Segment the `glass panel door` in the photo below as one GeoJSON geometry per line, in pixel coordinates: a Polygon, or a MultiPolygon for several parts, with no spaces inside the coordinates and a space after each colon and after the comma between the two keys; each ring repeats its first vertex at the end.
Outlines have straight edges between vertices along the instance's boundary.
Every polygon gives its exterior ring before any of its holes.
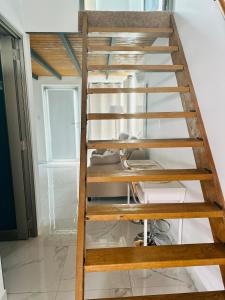
{"type": "Polygon", "coordinates": [[[79,105],[77,89],[75,88],[46,88],[45,91],[44,103],[45,125],[46,145],[47,161],[53,162],[60,161],[75,161],[79,159],[79,105]]]}

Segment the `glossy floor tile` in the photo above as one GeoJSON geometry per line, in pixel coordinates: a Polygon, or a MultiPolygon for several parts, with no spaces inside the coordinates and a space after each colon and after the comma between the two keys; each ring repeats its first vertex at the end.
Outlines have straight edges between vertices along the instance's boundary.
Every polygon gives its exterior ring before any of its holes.
{"type": "MultiPolygon", "coordinates": [[[[26,241],[10,242],[0,242],[0,254],[2,261],[4,280],[9,300],[24,300],[28,299],[45,300],[74,300],[75,286],[76,225],[77,191],[77,172],[77,166],[63,166],[55,168],[51,166],[40,166],[42,208],[44,212],[44,230],[38,238],[26,241]]],[[[85,299],[122,297],[138,295],[176,293],[195,291],[196,287],[185,268],[172,269],[144,270],[108,272],[102,273],[88,273],[85,277],[85,299]]],[[[121,247],[132,246],[136,234],[143,231],[143,226],[128,222],[97,222],[87,223],[86,230],[86,244],[88,248],[111,247],[121,247]]]]}
{"type": "Polygon", "coordinates": [[[74,246],[70,246],[68,250],[68,254],[66,258],[62,273],[61,280],[59,286],[59,291],[72,291],[74,290],[75,282],[75,246],[73,245],[74,246]]]}
{"type": "Polygon", "coordinates": [[[37,292],[48,292],[57,291],[61,279],[63,268],[68,252],[68,246],[60,245],[62,246],[47,246],[27,245],[24,243],[23,245],[15,246],[11,250],[8,255],[2,257],[2,264],[5,287],[8,293],[37,292]]]}
{"type": "Polygon", "coordinates": [[[193,282],[189,276],[185,268],[171,268],[169,269],[163,269],[143,270],[139,270],[129,271],[131,282],[132,289],[133,288],[147,288],[151,286],[156,287],[161,287],[163,281],[163,287],[179,286],[180,287],[184,286],[188,288],[192,288],[193,286],[193,282]]]}
{"type": "Polygon", "coordinates": [[[51,232],[62,233],[74,232],[76,230],[78,189],[79,169],[79,163],[72,163],[70,164],[43,164],[39,165],[40,191],[40,195],[41,213],[43,217],[43,223],[51,232]]]}
{"type": "Polygon", "coordinates": [[[28,299],[35,300],[55,300],[56,298],[56,293],[23,293],[19,294],[8,294],[7,296],[7,300],[30,300],[28,299]]]}
{"type": "Polygon", "coordinates": [[[75,298],[75,292],[73,291],[69,291],[71,292],[58,292],[56,298],[56,300],[74,300],[75,298]]]}
{"type": "Polygon", "coordinates": [[[85,299],[91,299],[108,298],[115,298],[128,297],[133,295],[132,293],[132,289],[130,288],[116,288],[114,289],[106,289],[90,290],[85,292],[85,299]]]}

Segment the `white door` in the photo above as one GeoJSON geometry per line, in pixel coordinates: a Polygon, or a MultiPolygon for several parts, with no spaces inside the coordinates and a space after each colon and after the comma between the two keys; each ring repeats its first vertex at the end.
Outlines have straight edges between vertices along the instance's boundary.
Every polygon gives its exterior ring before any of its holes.
{"type": "Polygon", "coordinates": [[[44,93],[44,104],[45,126],[46,146],[47,162],[56,162],[75,161],[79,160],[79,137],[80,139],[79,128],[80,121],[79,114],[79,107],[78,92],[76,88],[45,88],[44,93]]]}

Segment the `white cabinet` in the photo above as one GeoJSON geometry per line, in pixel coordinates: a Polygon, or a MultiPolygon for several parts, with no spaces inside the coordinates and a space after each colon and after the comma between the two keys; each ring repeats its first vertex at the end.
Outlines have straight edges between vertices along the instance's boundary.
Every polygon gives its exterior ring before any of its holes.
{"type": "MultiPolygon", "coordinates": [[[[177,181],[172,182],[140,182],[136,183],[136,189],[137,197],[140,203],[144,204],[151,203],[183,203],[185,200],[186,189],[183,184],[177,181]]],[[[183,220],[184,219],[180,219],[179,222],[178,243],[181,244],[182,242],[183,220]]],[[[144,220],[144,246],[148,246],[147,245],[148,220],[144,220]]],[[[128,186],[128,202],[130,197],[129,184],[128,186]]]]}
{"type": "Polygon", "coordinates": [[[183,184],[177,181],[173,181],[175,182],[163,182],[159,183],[149,182],[141,182],[137,183],[137,187],[136,187],[138,195],[139,201],[142,203],[173,203],[184,202],[185,197],[186,189],[183,185],[183,184]]]}

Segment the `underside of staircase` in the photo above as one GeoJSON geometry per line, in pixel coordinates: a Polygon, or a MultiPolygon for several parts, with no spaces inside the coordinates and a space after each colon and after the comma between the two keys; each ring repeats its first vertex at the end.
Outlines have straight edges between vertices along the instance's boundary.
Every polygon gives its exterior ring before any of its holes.
{"type": "MultiPolygon", "coordinates": [[[[194,89],[173,14],[168,12],[80,12],[79,24],[83,39],[82,74],[82,100],[81,135],[80,188],[78,218],[77,252],[76,267],[76,300],[84,300],[84,278],[86,272],[108,272],[120,270],[128,270],[158,268],[166,268],[219,265],[223,281],[225,284],[225,248],[224,201],[215,167],[200,112],[194,89]],[[100,221],[114,221],[170,219],[181,219],[208,218],[215,243],[203,244],[168,245],[164,246],[114,248],[100,249],[85,249],[85,222],[100,221]],[[96,205],[87,207],[87,183],[133,182],[152,181],[175,181],[200,181],[205,202],[200,202],[197,198],[195,203],[151,204],[96,205]],[[167,148],[188,147],[193,148],[197,169],[189,169],[141,170],[137,171],[127,170],[97,172],[87,172],[87,149],[126,149],[138,148],[167,148]],[[150,139],[122,141],[112,140],[87,140],[87,124],[92,120],[141,119],[163,119],[182,118],[186,120],[190,138],[180,139],[150,139]],[[175,93],[179,92],[184,112],[158,112],[113,114],[109,113],[96,113],[88,112],[87,105],[88,95],[99,94],[130,93],[175,93]],[[170,72],[175,73],[178,87],[106,88],[88,88],[88,81],[89,72],[98,71],[121,71],[138,70],[144,72],[170,72]],[[170,53],[173,65],[88,65],[88,56],[94,53],[115,54],[126,54],[140,52],[152,54],[157,53],[170,53]],[[89,42],[89,37],[127,37],[137,35],[147,35],[153,40],[159,37],[169,37],[169,46],[136,46],[112,45],[106,46],[98,45],[92,46],[89,42]]],[[[225,291],[214,291],[185,294],[131,297],[136,300],[147,299],[151,300],[202,299],[220,300],[225,299],[225,291]]]]}

